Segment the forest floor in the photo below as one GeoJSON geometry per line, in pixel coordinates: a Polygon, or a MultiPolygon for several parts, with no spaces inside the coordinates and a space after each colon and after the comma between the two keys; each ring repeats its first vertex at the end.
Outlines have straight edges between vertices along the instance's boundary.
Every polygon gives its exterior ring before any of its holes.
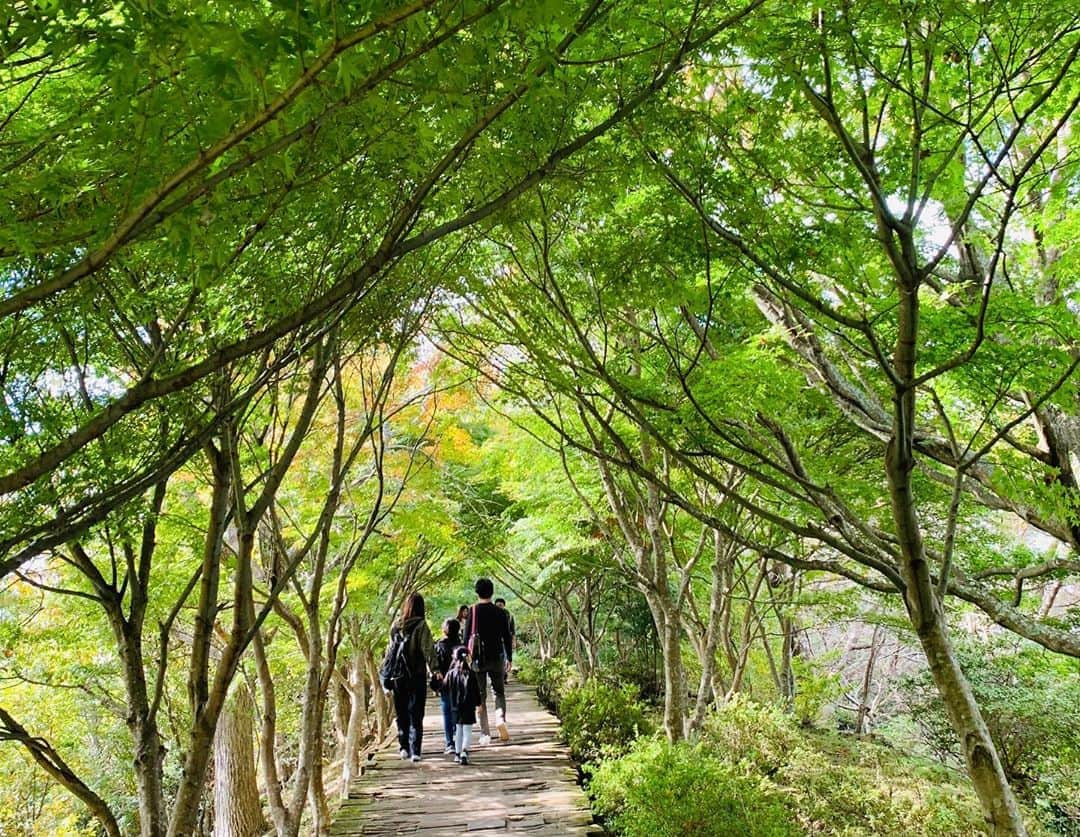
{"type": "Polygon", "coordinates": [[[514,682],[507,686],[507,717],[511,734],[510,742],[477,746],[478,730],[474,730],[469,766],[455,765],[452,755],[443,755],[444,740],[440,703],[430,693],[426,711],[423,761],[417,764],[398,759],[396,738],[381,752],[353,785],[335,819],[331,833],[337,837],[367,837],[371,835],[413,834],[434,837],[440,835],[517,833],[540,836],[603,834],[594,824],[587,799],[579,784],[566,747],[558,741],[558,719],[539,705],[533,688],[514,682]]]}

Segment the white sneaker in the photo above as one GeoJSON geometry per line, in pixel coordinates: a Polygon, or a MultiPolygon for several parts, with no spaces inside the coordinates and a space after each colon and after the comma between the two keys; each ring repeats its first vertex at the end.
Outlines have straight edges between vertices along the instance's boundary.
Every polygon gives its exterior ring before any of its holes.
{"type": "Polygon", "coordinates": [[[444,749],[444,754],[448,754],[455,753],[455,745],[449,743],[444,749]]]}
{"type": "Polygon", "coordinates": [[[419,763],[421,760],[421,756],[418,754],[411,756],[411,762],[414,763],[419,763]]]}
{"type": "Polygon", "coordinates": [[[481,734],[478,739],[478,744],[482,746],[488,745],[490,742],[490,735],[481,734]]]}

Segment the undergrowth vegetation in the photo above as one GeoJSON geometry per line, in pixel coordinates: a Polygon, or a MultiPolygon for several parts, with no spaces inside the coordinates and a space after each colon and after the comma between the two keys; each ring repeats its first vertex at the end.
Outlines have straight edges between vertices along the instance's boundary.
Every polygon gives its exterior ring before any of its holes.
{"type": "MultiPolygon", "coordinates": [[[[610,831],[622,837],[670,837],[724,835],[828,835],[832,837],[857,837],[888,834],[927,837],[980,834],[985,830],[977,798],[962,773],[938,759],[917,755],[914,740],[905,748],[879,737],[859,736],[808,726],[778,705],[759,703],[739,695],[709,715],[696,741],[672,744],[655,731],[655,709],[637,698],[633,687],[617,686],[598,680],[581,683],[564,661],[550,660],[540,664],[525,662],[521,677],[535,685],[561,716],[564,737],[582,766],[595,812],[610,831]]],[[[1077,834],[1067,819],[1049,817],[1029,800],[1033,835],[1077,834]]]]}

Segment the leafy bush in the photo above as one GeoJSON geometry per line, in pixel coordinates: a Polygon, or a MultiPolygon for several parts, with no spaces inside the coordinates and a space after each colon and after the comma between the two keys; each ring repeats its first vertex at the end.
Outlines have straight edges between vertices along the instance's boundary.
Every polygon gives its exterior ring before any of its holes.
{"type": "Polygon", "coordinates": [[[782,802],[758,779],[748,776],[722,761],[701,745],[677,744],[654,738],[640,738],[623,758],[607,760],[593,770],[589,788],[597,809],[620,836],[629,837],[722,837],[738,834],[753,837],[784,837],[798,833],[782,802]]]}
{"type": "MultiPolygon", "coordinates": [[[[1030,656],[1044,656],[1038,652],[1018,653],[1015,648],[1007,653],[965,648],[958,653],[1009,778],[1022,783],[1037,778],[1049,765],[1047,760],[1064,749],[1080,759],[1080,678],[1059,672],[1052,666],[1037,668],[1030,656]]],[[[938,693],[926,674],[908,679],[909,708],[931,749],[941,758],[961,763],[959,746],[938,693]]]]}
{"type": "Polygon", "coordinates": [[[961,776],[868,742],[849,739],[828,733],[812,736],[791,750],[785,763],[773,778],[788,800],[804,833],[850,837],[888,834],[912,837],[951,837],[955,835],[983,833],[984,827],[981,810],[970,784],[961,776]]]}
{"type": "Polygon", "coordinates": [[[757,704],[740,695],[708,716],[703,732],[703,738],[731,764],[743,764],[747,769],[764,776],[772,776],[785,763],[790,752],[799,741],[799,733],[792,717],[774,704],[757,704]]]}
{"type": "Polygon", "coordinates": [[[564,735],[573,755],[581,761],[593,761],[603,754],[618,755],[626,751],[637,736],[652,730],[644,706],[638,699],[636,687],[630,685],[614,686],[601,681],[594,680],[568,690],[558,704],[564,735]]]}
{"type": "Polygon", "coordinates": [[[574,665],[564,658],[554,657],[539,661],[526,657],[515,657],[516,662],[520,659],[517,675],[522,682],[536,686],[538,698],[551,709],[558,712],[561,701],[569,691],[580,684],[580,678],[574,665]]]}
{"type": "Polygon", "coordinates": [[[818,722],[826,708],[832,705],[843,692],[843,685],[839,674],[830,670],[828,665],[840,656],[837,652],[810,659],[795,657],[792,661],[792,665],[798,685],[792,704],[793,713],[803,725],[810,726],[818,722]]]}
{"type": "Polygon", "coordinates": [[[941,766],[910,757],[886,747],[829,732],[808,730],[775,705],[762,705],[740,698],[713,713],[706,722],[703,739],[709,752],[743,774],[766,781],[787,801],[803,833],[845,836],[885,834],[914,835],[954,835],[981,832],[981,812],[969,784],[961,776],[941,766]]]}
{"type": "MultiPolygon", "coordinates": [[[[991,644],[970,642],[958,637],[957,654],[974,692],[1009,779],[1024,800],[1032,804],[1045,824],[1062,834],[1080,835],[1080,807],[1074,802],[1080,783],[1080,677],[1075,663],[1016,639],[1001,637],[991,644]]],[[[962,764],[959,746],[940,697],[926,672],[904,681],[909,710],[927,745],[940,758],[955,764],[962,764]]]]}

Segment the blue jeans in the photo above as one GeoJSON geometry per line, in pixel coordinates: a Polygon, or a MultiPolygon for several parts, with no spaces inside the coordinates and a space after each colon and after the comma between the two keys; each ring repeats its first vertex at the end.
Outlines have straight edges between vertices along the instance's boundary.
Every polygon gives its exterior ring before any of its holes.
{"type": "Polygon", "coordinates": [[[455,726],[452,713],[452,708],[449,695],[445,692],[440,692],[440,697],[444,727],[445,741],[447,747],[453,747],[455,743],[455,726]]]}

